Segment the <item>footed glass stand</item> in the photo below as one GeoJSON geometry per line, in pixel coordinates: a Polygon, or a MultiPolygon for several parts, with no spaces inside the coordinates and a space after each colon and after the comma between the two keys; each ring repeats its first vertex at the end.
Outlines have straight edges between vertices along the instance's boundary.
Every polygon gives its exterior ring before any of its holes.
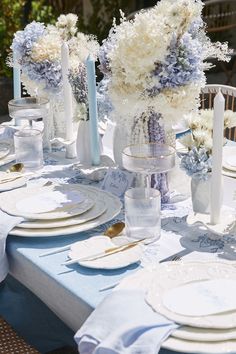
{"type": "Polygon", "coordinates": [[[127,146],[122,153],[122,159],[123,167],[130,172],[134,172],[139,173],[146,176],[146,182],[147,188],[151,188],[151,175],[155,173],[161,173],[166,172],[170,170],[174,167],[175,163],[175,150],[173,147],[166,144],[154,143],[148,143],[144,144],[140,144],[127,146]]]}

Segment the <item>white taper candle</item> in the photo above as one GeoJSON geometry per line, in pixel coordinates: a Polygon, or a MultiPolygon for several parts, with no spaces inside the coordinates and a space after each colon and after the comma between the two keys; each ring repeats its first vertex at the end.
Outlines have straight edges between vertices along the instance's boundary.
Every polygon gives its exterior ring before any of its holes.
{"type": "MultiPolygon", "coordinates": [[[[62,76],[63,84],[64,106],[64,114],[66,125],[66,140],[68,141],[72,141],[73,139],[73,112],[72,91],[71,86],[69,82],[68,76],[69,72],[69,48],[66,42],[63,42],[62,46],[61,47],[61,60],[62,76]]],[[[68,158],[72,158],[76,157],[75,146],[75,144],[71,144],[73,145],[66,146],[66,157],[68,158]]]]}
{"type": "Polygon", "coordinates": [[[215,224],[219,223],[220,219],[221,206],[222,202],[222,162],[223,142],[224,120],[224,114],[225,100],[220,90],[217,94],[214,99],[213,127],[213,137],[212,160],[212,169],[211,192],[211,200],[210,198],[211,211],[210,218],[211,224],[215,224]]]}

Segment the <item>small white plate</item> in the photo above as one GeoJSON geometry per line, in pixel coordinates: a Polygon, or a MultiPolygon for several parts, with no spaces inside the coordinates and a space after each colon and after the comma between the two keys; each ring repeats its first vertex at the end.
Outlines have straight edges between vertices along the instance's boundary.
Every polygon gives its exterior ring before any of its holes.
{"type": "MultiPolygon", "coordinates": [[[[97,269],[119,269],[140,261],[141,255],[141,247],[138,245],[129,249],[97,259],[89,261],[83,261],[77,263],[82,266],[97,269]]],[[[96,236],[83,241],[80,241],[73,244],[69,253],[69,258],[73,259],[92,256],[92,255],[103,251],[109,248],[116,246],[109,237],[105,236],[96,236]]]]}

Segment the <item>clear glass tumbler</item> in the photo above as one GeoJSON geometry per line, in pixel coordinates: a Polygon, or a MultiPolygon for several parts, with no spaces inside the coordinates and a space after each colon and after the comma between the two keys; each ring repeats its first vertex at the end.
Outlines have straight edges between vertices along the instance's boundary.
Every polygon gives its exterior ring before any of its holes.
{"type": "Polygon", "coordinates": [[[127,236],[133,239],[142,239],[144,238],[151,242],[153,242],[159,239],[161,234],[161,220],[160,216],[161,204],[160,192],[158,190],[151,188],[131,188],[126,191],[125,196],[125,216],[126,232],[127,236]]]}
{"type": "Polygon", "coordinates": [[[43,164],[43,153],[42,138],[42,134],[39,130],[33,129],[24,129],[17,131],[14,135],[14,144],[15,148],[16,162],[20,162],[24,164],[25,170],[36,170],[42,168],[43,164]]]}

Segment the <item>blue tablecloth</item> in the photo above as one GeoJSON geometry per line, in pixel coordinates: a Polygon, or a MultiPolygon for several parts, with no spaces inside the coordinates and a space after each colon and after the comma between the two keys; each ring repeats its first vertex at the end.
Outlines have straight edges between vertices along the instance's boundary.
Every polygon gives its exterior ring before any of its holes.
{"type": "MultiPolygon", "coordinates": [[[[55,348],[58,343],[68,344],[73,341],[72,337],[92,311],[111,290],[100,292],[100,288],[113,284],[126,276],[137,270],[140,266],[136,264],[123,269],[115,270],[96,270],[84,268],[78,265],[60,266],[67,257],[67,251],[46,257],[38,257],[43,251],[62,246],[84,239],[94,234],[94,230],[85,232],[61,237],[49,237],[35,238],[8,236],[7,243],[7,251],[9,258],[11,275],[41,299],[45,306],[21,286],[12,285],[11,277],[7,279],[0,291],[0,312],[17,328],[21,328],[21,333],[28,330],[22,326],[22,321],[29,324],[32,318],[33,322],[29,332],[33,345],[43,352],[55,348]],[[49,326],[54,327],[53,331],[49,331],[47,325],[43,331],[42,329],[45,318],[49,326]],[[48,310],[47,306],[58,316],[59,320],[48,310]],[[45,341],[50,332],[53,340],[45,341]],[[31,316],[38,314],[35,318],[31,316]],[[64,326],[60,321],[65,322],[64,326]]],[[[167,233],[163,235],[158,258],[163,258],[169,253],[165,250],[166,244],[176,249],[169,250],[171,254],[179,251],[179,239],[178,232],[181,228],[180,218],[174,217],[173,221],[175,228],[175,233],[171,234],[167,223],[165,226],[167,233]]],[[[82,177],[75,174],[69,167],[58,174],[56,179],[63,178],[67,181],[80,182],[82,177]]],[[[230,178],[230,190],[236,187],[236,181],[230,178]]],[[[189,256],[195,255],[198,260],[200,253],[191,251],[189,256]]],[[[104,225],[96,229],[97,233],[104,231],[104,225]]],[[[213,245],[216,251],[222,247],[222,242],[218,245],[213,245]]],[[[209,248],[210,256],[214,252],[209,248]]],[[[168,353],[162,349],[161,354],[168,353]]],[[[47,177],[52,177],[48,172],[47,177]]],[[[207,256],[205,251],[202,256],[207,256]]]]}

